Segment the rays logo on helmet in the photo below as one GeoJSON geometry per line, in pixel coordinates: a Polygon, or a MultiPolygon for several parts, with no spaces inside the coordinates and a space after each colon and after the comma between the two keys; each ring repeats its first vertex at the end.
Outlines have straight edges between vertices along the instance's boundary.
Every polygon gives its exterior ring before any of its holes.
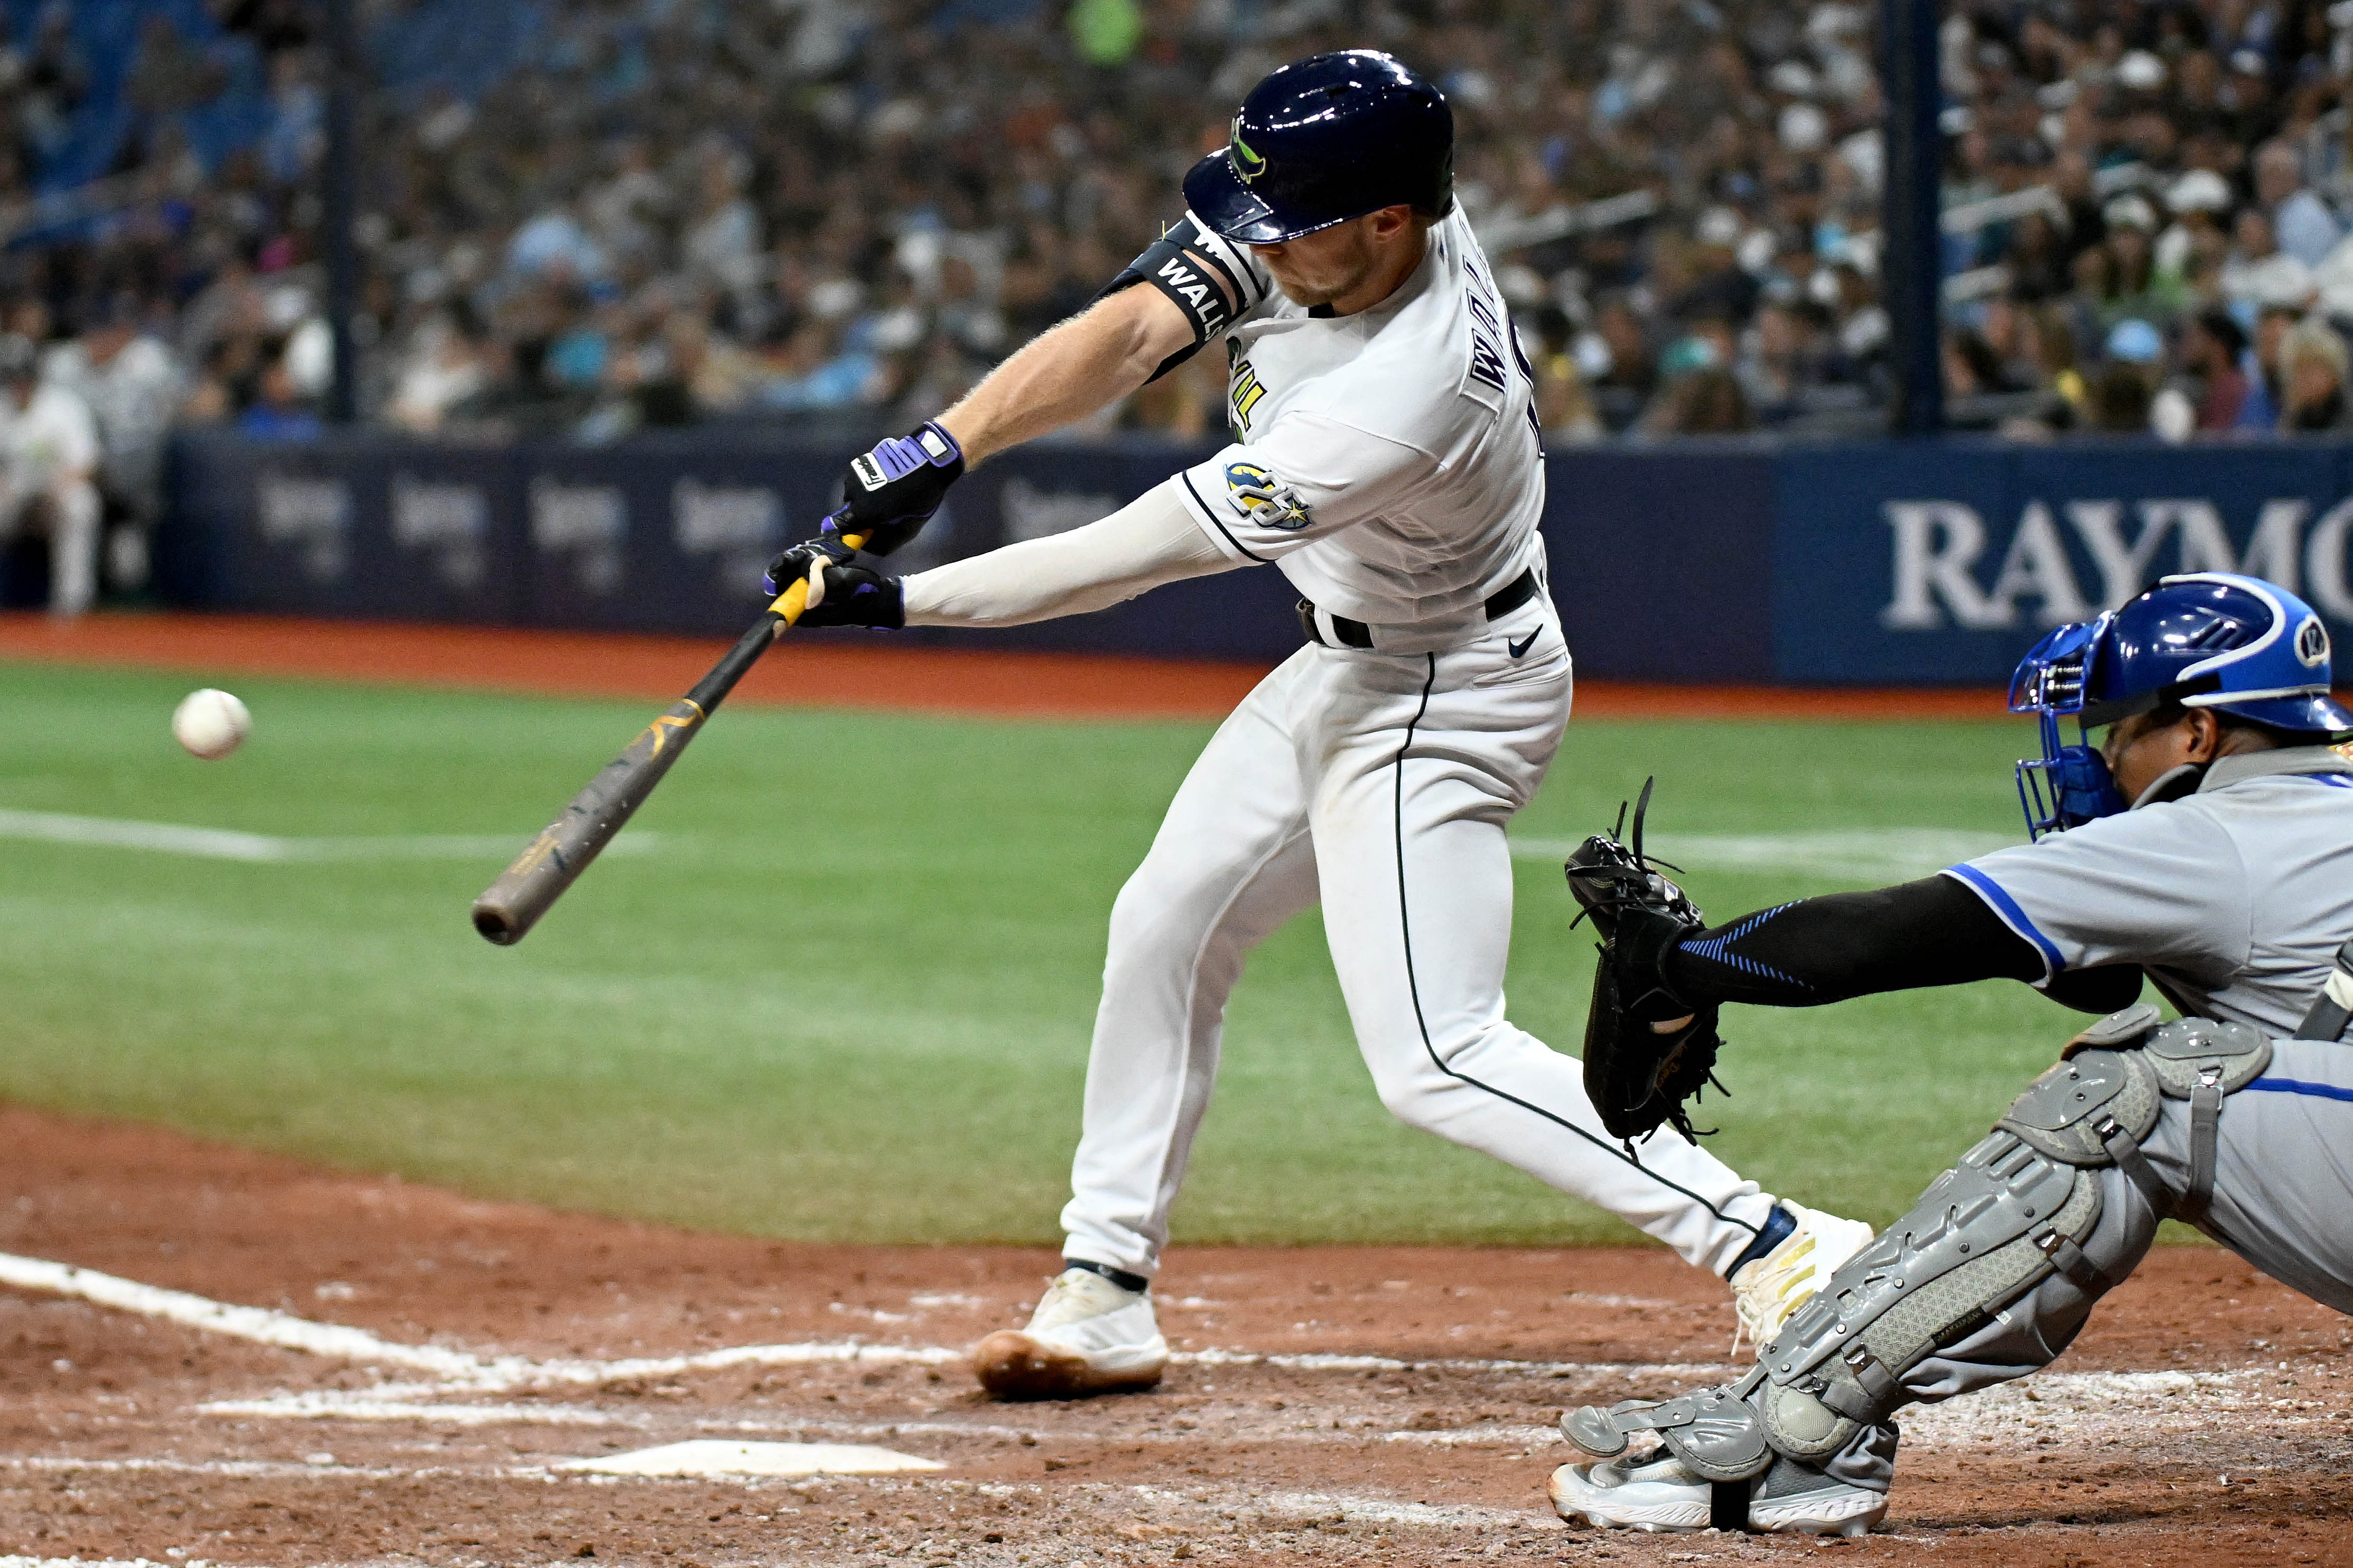
{"type": "Polygon", "coordinates": [[[1225,474],[1229,495],[1237,508],[1254,524],[1282,531],[1296,531],[1307,527],[1313,521],[1307,508],[1290,487],[1269,471],[1253,464],[1237,462],[1227,465],[1225,474]]]}
{"type": "Polygon", "coordinates": [[[2298,627],[2295,637],[2295,649],[2299,659],[2306,667],[2316,668],[2327,662],[2330,657],[2330,640],[2325,626],[2319,617],[2316,616],[2308,618],[2298,627]]]}
{"type": "Polygon", "coordinates": [[[1229,155],[1236,176],[1246,185],[1266,171],[1266,160],[1248,146],[1241,134],[1241,115],[1238,112],[1232,119],[1229,132],[1229,155]]]}

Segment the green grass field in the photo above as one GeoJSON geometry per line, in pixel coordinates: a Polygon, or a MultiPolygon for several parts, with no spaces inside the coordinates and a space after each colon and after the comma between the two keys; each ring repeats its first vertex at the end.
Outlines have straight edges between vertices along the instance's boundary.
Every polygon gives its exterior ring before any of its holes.
{"type": "MultiPolygon", "coordinates": [[[[735,709],[712,725],[638,821],[652,848],[608,856],[522,946],[493,950],[470,931],[466,908],[507,855],[256,863],[0,837],[0,1094],[34,1105],[140,1119],[354,1168],[586,1210],[779,1237],[871,1241],[1054,1240],[1110,905],[1208,725],[1004,721],[735,709]]],[[[166,727],[187,678],[0,664],[0,811],[135,819],[284,836],[507,835],[519,847],[656,706],[280,682],[239,682],[258,728],[243,752],[214,765],[181,754],[166,727]]],[[[1180,1239],[1262,1242],[1625,1240],[1630,1230],[1500,1165],[1390,1121],[1357,1061],[1316,921],[1303,917],[1257,955],[1231,1009],[1225,1070],[1177,1221],[1180,1239]]],[[[1719,1152],[1777,1192],[1884,1221],[1978,1132],[2073,1028],[2072,1016],[2009,984],[1797,1011],[1730,1010],[1719,1152]]],[[[1604,824],[1648,772],[1662,775],[1653,843],[1672,858],[1678,832],[1748,837],[1908,826],[2000,837],[2018,828],[2008,764],[2028,735],[2013,724],[1578,723],[1518,835],[1571,840],[1604,824]]],[[[1511,995],[1514,1019],[1561,1047],[1577,1045],[1592,958],[1553,859],[1521,858],[1511,995]]],[[[1878,878],[1694,865],[1692,891],[1715,916],[1878,878]]]]}

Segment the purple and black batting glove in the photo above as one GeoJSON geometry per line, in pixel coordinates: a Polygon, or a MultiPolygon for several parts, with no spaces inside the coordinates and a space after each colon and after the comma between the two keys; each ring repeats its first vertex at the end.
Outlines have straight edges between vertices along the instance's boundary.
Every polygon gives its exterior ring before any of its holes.
{"type": "Polygon", "coordinates": [[[926,421],[907,437],[887,438],[851,462],[844,480],[844,503],[822,525],[827,533],[864,534],[863,551],[885,557],[913,539],[941,505],[947,490],[965,470],[965,458],[955,439],[937,421],[926,421]]]}
{"type": "Polygon", "coordinates": [[[839,540],[820,537],[784,552],[770,563],[763,580],[764,590],[773,597],[796,580],[811,582],[811,600],[796,623],[801,628],[851,626],[894,630],[904,626],[902,580],[855,564],[855,552],[839,540]],[[822,574],[813,578],[811,569],[822,563],[822,574]]]}

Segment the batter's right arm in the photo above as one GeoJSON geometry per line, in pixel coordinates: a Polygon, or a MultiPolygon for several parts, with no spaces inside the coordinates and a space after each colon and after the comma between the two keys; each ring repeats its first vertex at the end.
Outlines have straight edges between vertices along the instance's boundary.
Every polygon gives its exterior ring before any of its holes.
{"type": "Polygon", "coordinates": [[[1185,351],[1196,342],[1195,328],[1176,305],[1156,289],[1130,287],[1105,297],[1078,315],[1047,331],[1008,358],[938,421],[951,432],[970,464],[1083,418],[1142,388],[1168,357],[1185,351]]]}
{"type": "Polygon", "coordinates": [[[1016,543],[908,577],[902,585],[905,625],[989,626],[1014,626],[1110,607],[1167,583],[1229,571],[1241,564],[1218,549],[1176,498],[1176,480],[1165,482],[1107,518],[1067,532],[1016,543]]]}

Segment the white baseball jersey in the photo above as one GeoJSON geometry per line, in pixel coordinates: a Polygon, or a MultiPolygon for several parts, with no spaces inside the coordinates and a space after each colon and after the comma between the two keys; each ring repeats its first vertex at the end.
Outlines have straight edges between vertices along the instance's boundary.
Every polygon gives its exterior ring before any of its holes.
{"type": "Polygon", "coordinates": [[[1219,238],[1190,216],[1170,237],[1214,263],[1241,300],[1223,336],[1229,364],[1228,416],[1238,441],[1182,475],[1188,510],[1232,560],[1276,563],[1306,597],[1331,613],[1377,625],[1402,625],[1474,616],[1485,599],[1543,561],[1538,525],[1545,497],[1541,441],[1533,411],[1533,388],[1485,259],[1459,208],[1431,228],[1422,266],[1385,301],[1346,317],[1288,301],[1248,248],[1219,238]]]}
{"type": "MultiPolygon", "coordinates": [[[[1261,683],[1196,761],[1148,856],[1114,904],[1064,1256],[1148,1276],[1157,1266],[1174,1202],[1217,1069],[1228,995],[1250,948],[1296,912],[1320,903],[1341,992],[1383,1104],[1400,1119],[1484,1152],[1636,1224],[1698,1266],[1726,1270],[1765,1234],[1774,1200],[1702,1148],[1668,1136],[1630,1153],[1600,1127],[1574,1061],[1508,1023],[1503,996],[1514,879],[1504,824],[1538,787],[1566,725],[1572,689],[1570,658],[1547,595],[1534,595],[1489,620],[1484,602],[1542,563],[1543,472],[1530,385],[1483,258],[1459,215],[1432,226],[1423,263],[1374,309],[1341,318],[1287,301],[1251,256],[1188,220],[1138,258],[1113,288],[1148,281],[1189,314],[1197,345],[1226,342],[1234,444],[1096,528],[1134,589],[1206,566],[1273,563],[1320,610],[1404,634],[1344,645],[1318,636],[1261,683]]],[[[925,584],[925,605],[955,599],[925,584]]]]}
{"type": "Polygon", "coordinates": [[[18,496],[47,490],[62,479],[86,475],[97,466],[101,455],[95,422],[88,405],[72,392],[52,384],[42,384],[20,411],[5,396],[0,396],[0,486],[18,496]]]}
{"type": "Polygon", "coordinates": [[[1530,382],[1477,244],[1459,215],[1432,226],[1420,266],[1379,306],[1344,318],[1288,302],[1252,257],[1187,218],[1114,279],[1111,291],[1148,283],[1188,315],[1195,350],[1227,344],[1234,444],[1094,524],[913,574],[902,585],[907,625],[1007,625],[1099,608],[1180,578],[1271,562],[1322,611],[1375,626],[1374,644],[1317,637],[1266,677],[1188,772],[1150,853],[1114,903],[1071,1202],[1063,1211],[1064,1257],[1148,1277],[1155,1268],[1221,1049],[1226,999],[1251,947],[1293,915],[1320,902],[1340,988],[1382,1101],[1393,1113],[1618,1213],[1703,1268],[1728,1270],[1767,1233],[1774,1199],[1701,1148],[1669,1136],[1630,1153],[1606,1132],[1583,1091],[1578,1064],[1507,1022],[1503,996],[1514,875],[1504,824],[1536,790],[1559,742],[1572,698],[1571,659],[1547,594],[1487,603],[1542,563],[1543,469],[1530,382]]]}

